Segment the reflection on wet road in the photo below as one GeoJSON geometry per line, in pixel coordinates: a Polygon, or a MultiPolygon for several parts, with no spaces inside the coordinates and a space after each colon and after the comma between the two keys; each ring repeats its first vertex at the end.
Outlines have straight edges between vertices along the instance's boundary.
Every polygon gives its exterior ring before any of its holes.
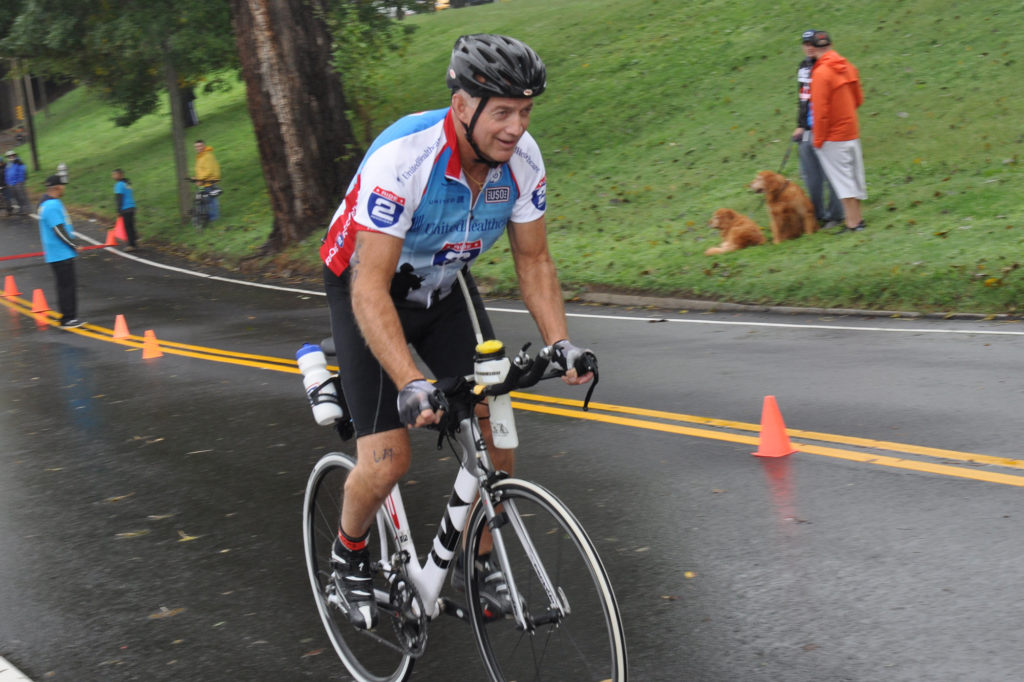
{"type": "MultiPolygon", "coordinates": [[[[581,392],[552,381],[516,396],[521,472],[556,492],[576,512],[599,548],[622,606],[634,680],[1012,680],[1024,664],[1016,634],[1024,625],[1013,579],[1024,545],[1020,521],[1021,450],[1016,429],[1018,334],[1014,326],[980,322],[784,318],[762,315],[700,315],[571,305],[573,338],[597,350],[603,375],[590,412],[580,412],[581,392]],[[776,395],[795,453],[778,459],[757,458],[762,398],[776,395]]],[[[42,264],[2,265],[0,276],[15,275],[22,294],[2,298],[0,344],[0,654],[36,680],[242,680],[345,679],[327,643],[308,592],[301,547],[300,510],[306,475],[323,452],[351,447],[312,422],[293,360],[296,347],[324,336],[328,323],[323,299],[296,291],[240,288],[96,251],[80,258],[81,308],[88,325],[70,332],[31,312],[31,292],[53,286],[42,264]],[[162,356],[144,360],[145,330],[153,330],[162,356]],[[114,339],[115,316],[124,315],[132,334],[114,339]]],[[[429,539],[446,500],[453,463],[430,434],[416,433],[414,465],[402,488],[417,536],[429,539]]],[[[465,624],[437,621],[414,679],[482,679],[483,671],[465,624]]],[[[537,337],[531,321],[514,303],[502,302],[493,315],[498,335],[512,346],[537,337]]],[[[8,232],[10,247],[31,246],[32,232],[8,232]]]]}

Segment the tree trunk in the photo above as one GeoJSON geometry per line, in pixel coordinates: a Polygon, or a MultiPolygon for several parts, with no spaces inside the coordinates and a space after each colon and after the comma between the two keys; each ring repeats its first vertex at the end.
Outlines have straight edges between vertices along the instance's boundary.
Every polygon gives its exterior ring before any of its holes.
{"type": "Polygon", "coordinates": [[[175,185],[177,189],[179,216],[182,223],[188,222],[191,206],[192,194],[191,185],[184,179],[190,175],[188,168],[185,150],[185,141],[184,128],[182,120],[182,105],[178,93],[179,89],[177,74],[169,48],[165,44],[164,49],[164,69],[165,83],[169,100],[175,164],[175,185]]]}
{"type": "Polygon", "coordinates": [[[276,251],[317,231],[324,230],[357,168],[360,154],[345,113],[347,108],[341,84],[332,64],[331,39],[323,15],[322,0],[231,0],[232,20],[246,87],[249,112],[254,126],[263,171],[274,215],[273,227],[263,251],[276,251]]]}

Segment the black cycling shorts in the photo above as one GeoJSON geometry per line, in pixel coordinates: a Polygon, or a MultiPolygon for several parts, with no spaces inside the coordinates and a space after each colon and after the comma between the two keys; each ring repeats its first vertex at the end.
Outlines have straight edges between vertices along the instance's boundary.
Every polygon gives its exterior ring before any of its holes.
{"type": "MultiPolygon", "coordinates": [[[[398,416],[397,399],[398,389],[384,371],[364,341],[352,311],[348,270],[338,276],[325,266],[324,279],[339,370],[339,377],[358,437],[405,427],[398,416]]],[[[476,338],[461,287],[455,286],[450,294],[429,308],[423,308],[403,301],[395,303],[406,339],[436,379],[472,374],[476,338]]],[[[464,268],[463,272],[469,288],[484,339],[494,339],[493,330],[472,276],[464,268]]]]}

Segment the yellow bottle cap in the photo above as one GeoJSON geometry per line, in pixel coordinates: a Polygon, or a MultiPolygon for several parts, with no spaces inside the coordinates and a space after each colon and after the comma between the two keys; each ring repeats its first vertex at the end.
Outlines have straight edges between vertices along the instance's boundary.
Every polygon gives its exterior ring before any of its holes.
{"type": "Polygon", "coordinates": [[[489,355],[501,353],[504,349],[504,345],[500,340],[492,339],[479,343],[476,347],[476,353],[480,355],[489,355]]]}

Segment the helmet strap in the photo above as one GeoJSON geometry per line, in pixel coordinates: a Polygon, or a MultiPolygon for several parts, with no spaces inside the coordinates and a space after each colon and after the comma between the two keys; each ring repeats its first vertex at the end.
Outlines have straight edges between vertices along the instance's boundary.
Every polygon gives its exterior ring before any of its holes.
{"type": "Polygon", "coordinates": [[[490,159],[480,150],[474,139],[473,134],[476,124],[486,105],[489,100],[489,96],[482,96],[468,126],[463,122],[467,140],[473,150],[477,155],[476,162],[482,163],[491,168],[500,166],[501,162],[490,159]]]}

